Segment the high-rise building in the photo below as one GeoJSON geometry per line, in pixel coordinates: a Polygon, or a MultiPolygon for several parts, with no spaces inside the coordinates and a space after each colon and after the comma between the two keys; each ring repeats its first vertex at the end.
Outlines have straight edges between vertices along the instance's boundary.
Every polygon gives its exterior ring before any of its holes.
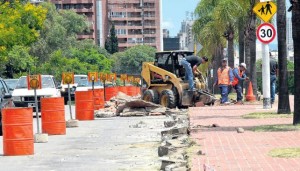
{"type": "Polygon", "coordinates": [[[180,49],[183,50],[192,50],[189,48],[190,46],[193,47],[194,45],[194,36],[192,32],[192,28],[194,21],[192,20],[186,20],[181,23],[181,29],[179,33],[178,32],[178,36],[180,40],[180,49]]]}
{"type": "Polygon", "coordinates": [[[169,30],[167,29],[163,29],[163,38],[169,38],[170,37],[169,34],[169,30]]]}
{"type": "Polygon", "coordinates": [[[150,45],[154,47],[158,50],[162,50],[162,41],[161,18],[161,0],[102,0],[103,18],[103,22],[102,26],[103,32],[103,37],[106,38],[109,36],[109,31],[113,23],[115,27],[118,40],[119,51],[123,51],[127,48],[140,44],[150,45]]]}
{"type": "Polygon", "coordinates": [[[293,48],[293,44],[292,29],[292,24],[291,17],[289,17],[287,18],[286,27],[287,27],[286,31],[287,35],[286,37],[288,50],[292,50],[293,48]]]}
{"type": "MultiPolygon", "coordinates": [[[[96,8],[101,7],[101,3],[98,3],[99,0],[50,0],[50,2],[54,3],[57,9],[60,10],[74,10],[77,14],[84,15],[87,17],[87,22],[89,25],[89,31],[80,34],[76,37],[80,40],[85,39],[90,39],[94,40],[96,44],[103,46],[100,42],[101,42],[101,37],[97,25],[98,23],[101,27],[101,22],[97,21],[97,19],[100,15],[102,10],[96,8]]],[[[99,20],[101,21],[101,16],[99,20]]]]}

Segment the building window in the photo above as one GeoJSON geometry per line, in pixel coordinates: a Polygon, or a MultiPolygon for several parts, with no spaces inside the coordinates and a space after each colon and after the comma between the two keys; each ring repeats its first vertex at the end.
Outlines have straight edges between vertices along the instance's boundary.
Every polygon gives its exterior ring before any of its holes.
{"type": "Polygon", "coordinates": [[[110,17],[115,18],[125,18],[126,16],[126,12],[111,12],[110,15],[110,17]]]}
{"type": "Polygon", "coordinates": [[[126,29],[116,29],[116,34],[119,35],[126,35],[126,29]]]}

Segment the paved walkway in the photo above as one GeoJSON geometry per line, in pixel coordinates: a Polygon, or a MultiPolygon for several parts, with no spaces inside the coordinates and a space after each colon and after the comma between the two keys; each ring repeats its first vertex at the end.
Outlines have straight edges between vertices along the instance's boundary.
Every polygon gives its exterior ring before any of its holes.
{"type": "Polygon", "coordinates": [[[268,152],[274,148],[289,147],[300,147],[300,132],[293,131],[291,132],[253,132],[246,129],[254,126],[274,124],[292,124],[292,118],[255,119],[243,119],[239,116],[246,114],[262,110],[262,105],[235,105],[233,106],[203,107],[204,108],[191,108],[190,113],[191,127],[198,127],[191,131],[191,137],[199,144],[202,151],[206,154],[192,157],[193,166],[192,170],[195,171],[201,170],[218,171],[236,171],[243,170],[247,171],[251,170],[256,171],[260,170],[269,171],[275,170],[300,171],[300,158],[294,159],[273,158],[268,156],[268,152]],[[221,127],[213,128],[207,128],[199,127],[200,125],[210,125],[215,123],[221,127]],[[237,133],[236,128],[241,127],[245,129],[245,133],[237,133]]]}

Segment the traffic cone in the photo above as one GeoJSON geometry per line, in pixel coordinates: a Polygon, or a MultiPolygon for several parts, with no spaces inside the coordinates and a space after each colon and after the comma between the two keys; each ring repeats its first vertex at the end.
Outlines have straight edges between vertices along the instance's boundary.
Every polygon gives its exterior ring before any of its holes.
{"type": "Polygon", "coordinates": [[[246,97],[246,101],[250,101],[251,102],[256,101],[256,97],[254,96],[253,91],[252,82],[251,81],[249,82],[248,91],[246,97]]]}

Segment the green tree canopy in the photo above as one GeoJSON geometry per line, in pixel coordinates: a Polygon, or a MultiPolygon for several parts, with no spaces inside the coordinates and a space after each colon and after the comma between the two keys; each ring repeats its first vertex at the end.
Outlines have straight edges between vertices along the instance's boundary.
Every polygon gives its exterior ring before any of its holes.
{"type": "Polygon", "coordinates": [[[122,74],[120,73],[133,74],[140,74],[142,69],[142,63],[145,62],[150,62],[154,61],[156,49],[150,46],[144,45],[138,45],[128,49],[123,52],[119,52],[112,55],[112,59],[114,60],[113,69],[113,71],[122,74]]]}

